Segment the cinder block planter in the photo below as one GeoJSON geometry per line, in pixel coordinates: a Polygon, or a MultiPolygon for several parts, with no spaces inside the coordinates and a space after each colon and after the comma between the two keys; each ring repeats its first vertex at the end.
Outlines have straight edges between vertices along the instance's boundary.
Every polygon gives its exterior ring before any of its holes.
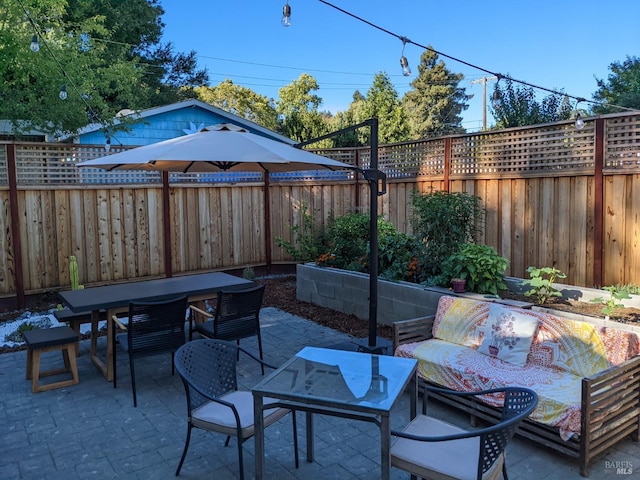
{"type": "MultiPolygon", "coordinates": [[[[364,319],[369,319],[369,275],[345,270],[317,266],[313,264],[302,264],[297,266],[297,298],[303,301],[326,307],[364,319]]],[[[435,313],[439,299],[442,293],[428,290],[419,285],[403,282],[392,282],[384,280],[378,280],[378,324],[390,326],[395,321],[418,317],[435,313]]]]}
{"type": "MultiPolygon", "coordinates": [[[[303,301],[326,307],[364,319],[369,319],[369,275],[361,273],[326,267],[318,267],[313,263],[297,265],[297,299],[303,301]]],[[[396,321],[434,314],[440,297],[444,295],[455,295],[451,290],[444,288],[426,288],[416,284],[378,280],[378,324],[389,325],[396,321]]],[[[609,292],[596,289],[582,288],[569,285],[553,284],[567,299],[587,302],[594,298],[601,297],[608,298],[609,292]]],[[[553,310],[543,307],[532,308],[549,311],[556,315],[589,322],[599,325],[607,325],[640,333],[640,327],[606,320],[601,318],[553,310]]],[[[522,279],[507,276],[506,281],[509,288],[520,292],[522,279]]],[[[640,296],[632,295],[632,299],[624,300],[625,306],[640,308],[640,296]]],[[[482,295],[471,293],[460,294],[481,300],[492,300],[482,295]]]]}

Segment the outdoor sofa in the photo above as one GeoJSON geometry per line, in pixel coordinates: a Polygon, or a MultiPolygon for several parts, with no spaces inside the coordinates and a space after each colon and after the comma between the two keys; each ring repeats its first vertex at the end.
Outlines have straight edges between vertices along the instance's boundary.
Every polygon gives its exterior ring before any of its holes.
{"type": "MultiPolygon", "coordinates": [[[[579,460],[580,475],[587,477],[589,473],[589,466],[610,447],[630,434],[636,442],[640,431],[640,342],[637,333],[574,320],[538,311],[503,305],[493,302],[444,295],[440,299],[435,315],[396,322],[393,326],[394,355],[418,359],[419,382],[459,391],[470,391],[511,386],[524,386],[536,391],[539,397],[538,406],[517,433],[579,460]]],[[[484,398],[480,401],[452,396],[429,394],[444,402],[485,420],[499,420],[498,398],[484,398]]]]}

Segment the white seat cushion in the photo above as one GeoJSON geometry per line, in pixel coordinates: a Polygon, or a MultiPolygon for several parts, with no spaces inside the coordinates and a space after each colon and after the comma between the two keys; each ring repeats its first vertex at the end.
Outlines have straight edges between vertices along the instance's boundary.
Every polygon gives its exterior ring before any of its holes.
{"type": "MultiPolygon", "coordinates": [[[[210,401],[195,409],[192,413],[192,422],[195,427],[227,434],[228,435],[236,436],[236,420],[231,408],[216,402],[210,401]]],[[[242,438],[248,438],[254,434],[254,419],[253,396],[251,392],[247,391],[234,391],[220,397],[220,399],[234,404],[238,413],[242,430],[242,438]]],[[[264,411],[264,419],[265,427],[275,422],[287,414],[290,410],[282,408],[273,408],[264,411]]],[[[276,399],[264,398],[263,401],[265,405],[276,402],[276,399]]]]}
{"type": "MultiPolygon", "coordinates": [[[[392,465],[423,477],[433,479],[453,479],[476,480],[480,445],[480,437],[439,442],[421,442],[398,437],[393,443],[391,451],[391,459],[392,465]],[[409,466],[410,464],[418,466],[415,470],[409,466]]],[[[438,436],[449,435],[466,432],[466,430],[429,416],[419,415],[402,431],[410,434],[426,436],[438,436]]],[[[502,464],[502,459],[495,462],[490,471],[485,474],[484,478],[490,478],[495,472],[501,472],[502,464]]]]}

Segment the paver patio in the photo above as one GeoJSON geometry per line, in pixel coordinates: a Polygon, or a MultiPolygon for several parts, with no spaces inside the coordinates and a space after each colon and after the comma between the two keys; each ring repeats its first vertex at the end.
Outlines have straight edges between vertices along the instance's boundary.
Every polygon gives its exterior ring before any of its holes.
{"type": "MultiPolygon", "coordinates": [[[[25,377],[26,350],[0,355],[0,479],[172,479],[183,448],[186,431],[186,403],[182,383],[177,375],[171,377],[170,355],[142,359],[136,363],[138,400],[138,408],[133,408],[127,356],[118,355],[118,389],[104,380],[89,359],[89,340],[81,341],[78,362],[80,381],[78,385],[36,394],[31,394],[31,383],[25,377]]],[[[305,439],[303,415],[299,415],[301,464],[299,470],[294,468],[291,425],[288,416],[266,430],[266,476],[275,479],[379,479],[379,430],[375,425],[332,417],[317,416],[315,423],[315,463],[304,462],[305,439]]],[[[306,345],[326,347],[349,343],[349,336],[270,307],[262,310],[261,316],[265,361],[278,366],[306,345]]],[[[507,462],[511,480],[543,480],[580,478],[576,461],[517,437],[509,446],[507,462]]],[[[237,448],[232,444],[225,448],[223,435],[208,434],[196,429],[180,477],[187,479],[211,478],[237,479],[237,448]]],[[[590,480],[633,478],[640,472],[640,444],[627,439],[591,468],[590,480]]],[[[255,364],[241,358],[239,365],[241,374],[240,383],[248,389],[262,378],[255,364]]],[[[406,395],[392,414],[392,424],[397,427],[407,421],[409,409],[406,395]]],[[[465,424],[467,419],[442,405],[432,404],[429,412],[465,424]]],[[[245,473],[250,479],[254,473],[253,439],[245,443],[245,473]]],[[[408,474],[392,468],[392,479],[409,479],[408,474]]],[[[241,342],[247,348],[257,348],[255,338],[241,342]]],[[[43,360],[60,362],[59,353],[43,360]]]]}

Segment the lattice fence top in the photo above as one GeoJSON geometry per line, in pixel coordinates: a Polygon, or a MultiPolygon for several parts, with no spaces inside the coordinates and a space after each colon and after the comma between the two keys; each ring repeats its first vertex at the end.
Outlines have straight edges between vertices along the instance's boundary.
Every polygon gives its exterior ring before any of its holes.
{"type": "MultiPolygon", "coordinates": [[[[568,122],[455,136],[450,138],[450,177],[454,179],[507,176],[537,176],[586,174],[593,173],[595,153],[595,120],[586,120],[583,130],[577,130],[572,122],[568,122]]],[[[139,171],[117,171],[109,172],[99,169],[77,169],[76,163],[105,156],[103,145],[85,145],[30,143],[15,143],[18,185],[68,185],[159,184],[162,176],[157,172],[139,171]]],[[[439,138],[380,146],[378,152],[378,168],[384,172],[389,180],[422,177],[443,177],[445,170],[446,138],[439,138]]],[[[604,117],[605,172],[640,170],[640,115],[628,114],[604,117]]],[[[195,174],[170,173],[170,183],[227,183],[262,182],[262,173],[233,171],[195,174]]],[[[329,181],[353,179],[353,173],[324,170],[271,174],[270,181],[329,181]]],[[[365,169],[370,167],[371,155],[370,148],[344,148],[340,149],[312,150],[316,153],[365,169]]],[[[0,141],[0,186],[7,186],[7,154],[0,141]]],[[[113,154],[128,147],[113,146],[113,154]]]]}
{"type": "Polygon", "coordinates": [[[605,151],[605,167],[610,169],[621,170],[638,169],[640,165],[640,116],[627,116],[623,117],[608,118],[605,124],[605,136],[606,140],[605,151]]]}

